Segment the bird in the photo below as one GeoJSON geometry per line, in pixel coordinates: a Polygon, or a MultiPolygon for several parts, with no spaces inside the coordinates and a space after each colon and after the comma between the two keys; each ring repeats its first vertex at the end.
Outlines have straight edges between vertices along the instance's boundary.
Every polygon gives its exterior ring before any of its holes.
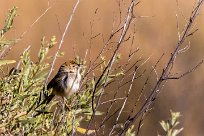
{"type": "Polygon", "coordinates": [[[55,95],[60,96],[64,99],[72,95],[78,91],[80,86],[81,78],[82,80],[81,69],[83,68],[83,64],[79,64],[72,60],[68,63],[66,62],[61,65],[57,73],[54,77],[48,84],[47,86],[47,90],[52,90],[51,94],[44,98],[46,99],[41,103],[46,103],[46,105],[53,99],[55,95]]]}

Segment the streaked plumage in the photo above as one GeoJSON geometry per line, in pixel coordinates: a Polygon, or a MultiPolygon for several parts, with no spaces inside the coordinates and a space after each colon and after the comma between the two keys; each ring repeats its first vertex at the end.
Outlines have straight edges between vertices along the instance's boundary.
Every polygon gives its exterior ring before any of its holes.
{"type": "Polygon", "coordinates": [[[61,96],[63,97],[67,97],[73,94],[78,91],[80,85],[81,77],[81,72],[80,74],[81,69],[81,65],[77,64],[73,61],[70,61],[68,65],[66,62],[63,64],[62,64],[58,71],[58,72],[55,76],[49,83],[47,86],[48,91],[49,90],[52,89],[52,93],[46,99],[46,104],[48,104],[52,99],[55,95],[61,96]]]}

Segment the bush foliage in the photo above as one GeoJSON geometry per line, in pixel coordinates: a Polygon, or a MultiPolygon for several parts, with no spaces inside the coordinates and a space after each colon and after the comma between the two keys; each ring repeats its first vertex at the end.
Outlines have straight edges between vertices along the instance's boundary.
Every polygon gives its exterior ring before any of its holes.
{"type": "MultiPolygon", "coordinates": [[[[86,70],[85,68],[82,74],[84,79],[82,82],[79,93],[75,94],[63,101],[59,99],[54,100],[49,105],[41,104],[45,96],[51,93],[51,91],[46,89],[46,81],[50,67],[53,63],[52,60],[53,56],[49,57],[48,55],[52,47],[56,45],[57,41],[55,35],[48,41],[44,36],[41,40],[41,47],[37,55],[37,61],[33,61],[30,56],[30,47],[24,50],[20,57],[15,60],[6,60],[2,55],[0,61],[0,68],[2,72],[0,79],[0,133],[6,135],[20,135],[18,134],[27,135],[68,135],[76,133],[89,134],[95,133],[95,130],[91,130],[87,131],[85,128],[81,127],[82,122],[88,124],[94,111],[94,116],[100,116],[104,114],[103,112],[92,110],[98,104],[94,102],[94,97],[98,97],[103,89],[113,81],[119,77],[123,77],[125,72],[120,68],[108,71],[108,61],[101,55],[101,62],[99,66],[100,72],[102,73],[100,79],[96,81],[95,75],[89,73],[90,76],[85,75],[86,70]],[[12,63],[17,63],[15,67],[6,72],[6,68],[12,63]],[[95,92],[93,97],[93,90],[95,92]],[[109,72],[109,74],[105,73],[109,72]]],[[[0,52],[16,43],[20,39],[7,39],[6,34],[12,27],[14,19],[17,15],[17,7],[13,7],[9,12],[4,25],[0,32],[0,52]]],[[[174,129],[178,123],[177,118],[181,115],[178,113],[172,113],[172,120],[169,122],[162,121],[161,124],[167,136],[175,136],[180,133],[183,129],[174,129]]],[[[136,132],[134,130],[134,124],[126,131],[126,136],[134,136],[136,132]]],[[[78,57],[73,60],[77,63],[82,63],[86,66],[86,61],[78,57]]],[[[116,54],[114,63],[118,63],[120,60],[120,54],[116,54]]],[[[132,68],[138,69],[134,64],[129,70],[132,68]]],[[[133,76],[132,83],[135,78],[133,76]]]]}
{"type": "MultiPolygon", "coordinates": [[[[95,87],[95,80],[94,76],[86,79],[86,81],[82,85],[80,93],[70,97],[65,101],[65,105],[58,100],[49,105],[40,105],[43,99],[42,95],[43,89],[47,94],[51,93],[50,90],[46,90],[45,80],[49,71],[50,63],[47,62],[53,57],[48,57],[48,53],[56,43],[56,37],[54,36],[47,42],[45,37],[42,38],[41,43],[41,47],[38,54],[38,61],[34,62],[30,57],[30,48],[25,49],[19,58],[17,66],[11,69],[8,73],[4,73],[0,80],[0,98],[1,96],[0,107],[1,111],[0,116],[0,133],[5,134],[13,134],[11,135],[24,134],[40,135],[47,134],[55,134],[59,135],[70,134],[76,131],[80,133],[85,133],[86,129],[79,127],[81,121],[89,121],[92,113],[92,92],[95,87]],[[58,108],[56,112],[50,112],[53,108],[53,104],[55,108],[58,108]]],[[[1,52],[5,48],[6,48],[13,44],[17,41],[16,39],[12,40],[6,40],[5,34],[12,28],[13,20],[17,16],[16,12],[17,8],[13,7],[9,12],[8,16],[5,22],[5,27],[1,30],[0,47],[1,52]]],[[[15,60],[8,60],[0,59],[0,66],[2,70],[6,67],[11,63],[15,63],[15,60]]],[[[105,79],[103,76],[101,80],[97,87],[95,96],[99,95],[105,79]]],[[[111,74],[108,78],[108,83],[114,78],[122,74],[121,72],[116,74],[111,74]]],[[[76,57],[74,61],[77,63],[86,63],[78,57],[76,57]]],[[[106,64],[105,59],[101,66],[101,72],[107,64],[106,64]]],[[[103,115],[98,110],[94,115],[103,115]]],[[[95,132],[93,130],[89,130],[88,134],[95,132]]]]}

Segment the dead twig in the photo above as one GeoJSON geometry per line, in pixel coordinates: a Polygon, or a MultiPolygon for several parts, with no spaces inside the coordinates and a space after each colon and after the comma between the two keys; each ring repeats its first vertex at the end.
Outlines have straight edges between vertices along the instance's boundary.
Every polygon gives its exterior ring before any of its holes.
{"type": "MultiPolygon", "coordinates": [[[[201,0],[197,2],[197,6],[193,9],[192,13],[188,21],[186,26],[185,27],[181,37],[177,44],[175,49],[171,55],[171,56],[167,64],[164,68],[159,79],[156,84],[152,90],[150,94],[147,98],[145,102],[136,114],[131,117],[125,125],[123,129],[119,132],[119,135],[123,135],[128,129],[131,125],[132,126],[135,121],[148,109],[150,105],[152,105],[157,96],[157,94],[161,91],[159,91],[162,86],[163,81],[167,81],[164,79],[168,78],[171,71],[172,66],[181,47],[184,42],[188,36],[189,34],[189,32],[197,16],[202,5],[204,1],[204,0],[201,0]]],[[[199,64],[202,64],[203,62],[202,60],[199,64]]],[[[198,68],[196,67],[200,65],[198,65],[194,68],[198,68]]],[[[193,70],[191,71],[190,69],[191,73],[193,70]]],[[[189,73],[188,71],[187,73],[189,73]]],[[[185,73],[184,75],[186,75],[185,73]]]]}

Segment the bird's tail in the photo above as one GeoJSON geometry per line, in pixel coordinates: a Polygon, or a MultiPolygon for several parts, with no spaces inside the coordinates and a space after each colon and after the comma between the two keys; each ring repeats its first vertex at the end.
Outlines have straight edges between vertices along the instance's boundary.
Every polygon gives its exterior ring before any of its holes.
{"type": "MultiPolygon", "coordinates": [[[[38,116],[39,115],[43,113],[48,113],[45,111],[44,110],[46,106],[42,108],[43,110],[37,110],[38,107],[40,107],[41,105],[46,104],[47,105],[53,98],[56,95],[52,94],[46,97],[42,102],[36,107],[35,110],[38,113],[34,115],[34,117],[38,116]]],[[[48,112],[49,113],[49,112],[48,112]]]]}
{"type": "Polygon", "coordinates": [[[47,105],[53,98],[55,95],[53,94],[51,94],[48,96],[38,105],[37,106],[35,109],[36,109],[42,105],[45,104],[47,105]]]}
{"type": "MultiPolygon", "coordinates": [[[[46,105],[53,99],[55,95],[53,94],[50,95],[44,100],[46,105]]],[[[43,102],[43,104],[44,104],[44,103],[43,102]]]]}

